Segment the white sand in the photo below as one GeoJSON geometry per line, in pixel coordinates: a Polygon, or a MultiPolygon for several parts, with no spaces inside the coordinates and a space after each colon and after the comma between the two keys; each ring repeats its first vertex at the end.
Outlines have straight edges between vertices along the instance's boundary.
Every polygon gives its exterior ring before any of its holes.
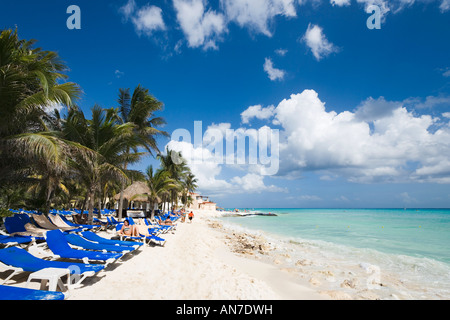
{"type": "Polygon", "coordinates": [[[85,280],[80,288],[72,290],[70,298],[74,300],[137,299],[201,300],[224,299],[246,300],[311,299],[325,299],[322,295],[295,280],[291,275],[276,268],[276,266],[238,256],[225,244],[225,234],[208,226],[208,215],[197,211],[193,223],[178,223],[176,233],[162,235],[167,241],[164,247],[147,247],[139,249],[137,253],[131,254],[122,261],[109,266],[94,277],[85,280]]]}

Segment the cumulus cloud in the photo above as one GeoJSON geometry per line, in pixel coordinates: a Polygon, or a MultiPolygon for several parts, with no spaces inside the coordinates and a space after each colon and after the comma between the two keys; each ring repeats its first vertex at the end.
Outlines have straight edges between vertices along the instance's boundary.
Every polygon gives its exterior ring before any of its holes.
{"type": "Polygon", "coordinates": [[[285,75],[285,71],[280,69],[275,68],[273,65],[273,63],[270,58],[265,58],[265,62],[263,68],[264,66],[264,70],[268,75],[269,79],[273,81],[279,80],[283,80],[285,75]]]}
{"type": "MultiPolygon", "coordinates": [[[[184,141],[176,141],[172,140],[165,146],[171,150],[181,152],[182,156],[187,160],[187,164],[190,168],[192,172],[197,178],[199,190],[204,190],[211,194],[232,194],[245,192],[248,193],[275,192],[286,192],[286,188],[281,188],[274,185],[266,185],[264,182],[265,177],[257,173],[252,172],[242,176],[235,176],[228,180],[218,178],[222,171],[222,168],[225,164],[218,161],[210,150],[201,146],[195,148],[192,143],[184,141]]],[[[219,126],[218,128],[227,128],[226,124],[224,127],[219,126]]]]}
{"type": "Polygon", "coordinates": [[[270,37],[272,36],[272,32],[270,29],[270,25],[275,17],[280,15],[287,17],[296,17],[295,0],[221,0],[220,2],[229,21],[233,21],[242,27],[246,27],[255,32],[263,34],[270,37]]]}
{"type": "Polygon", "coordinates": [[[150,34],[155,31],[160,30],[165,30],[166,28],[162,16],[162,9],[158,7],[154,6],[146,6],[137,11],[136,15],[133,19],[133,22],[138,32],[142,32],[148,34],[150,34]]]}
{"type": "Polygon", "coordinates": [[[130,0],[123,6],[119,10],[123,15],[125,20],[127,21],[131,19],[132,22],[135,27],[137,33],[139,34],[143,33],[147,35],[151,35],[155,31],[162,30],[166,30],[166,26],[163,19],[162,14],[162,9],[158,7],[151,5],[146,5],[139,9],[134,0],[130,0]]]}
{"type": "Polygon", "coordinates": [[[241,119],[243,124],[248,124],[251,119],[256,118],[262,120],[266,120],[273,117],[275,108],[274,106],[270,106],[266,108],[264,108],[260,105],[254,105],[256,106],[251,106],[241,113],[241,119]]]}
{"type": "Polygon", "coordinates": [[[272,185],[268,186],[264,184],[264,177],[260,175],[252,173],[250,173],[242,177],[237,176],[231,179],[231,182],[242,189],[247,192],[255,193],[268,192],[285,192],[286,190],[282,188],[272,185]]]}
{"type": "Polygon", "coordinates": [[[319,171],[346,177],[349,181],[360,182],[388,181],[395,182],[409,181],[450,183],[450,127],[448,123],[433,132],[428,129],[438,120],[428,115],[416,116],[401,105],[381,99],[369,99],[355,112],[346,111],[339,113],[326,110],[325,105],[314,90],[306,90],[299,94],[295,94],[281,102],[274,111],[275,117],[284,129],[282,133],[283,139],[280,143],[280,175],[300,174],[305,171],[319,171]],[[377,103],[389,106],[379,113],[375,113],[370,108],[377,103]],[[368,122],[370,118],[372,129],[368,122]]]}
{"type": "Polygon", "coordinates": [[[386,117],[391,116],[394,111],[398,108],[402,106],[401,102],[390,101],[386,101],[384,97],[381,97],[377,99],[370,97],[360,104],[357,108],[355,112],[355,116],[358,120],[362,120],[368,122],[380,119],[386,117]]]}
{"type": "Polygon", "coordinates": [[[185,141],[175,141],[171,140],[166,146],[170,150],[181,152],[182,156],[187,160],[187,163],[191,170],[198,180],[198,185],[201,190],[207,190],[210,192],[218,192],[225,189],[231,189],[232,185],[228,182],[222,179],[218,179],[217,176],[221,173],[222,167],[215,159],[212,153],[208,150],[200,146],[195,148],[193,144],[185,141]]]}
{"type": "Polygon", "coordinates": [[[306,32],[302,39],[311,50],[314,56],[318,61],[332,53],[338,51],[338,48],[327,40],[326,36],[325,36],[321,27],[317,25],[309,24],[306,32]]]}
{"type": "MultiPolygon", "coordinates": [[[[306,172],[317,172],[322,180],[334,180],[340,177],[354,183],[369,183],[380,182],[387,183],[428,182],[446,184],[450,184],[450,112],[442,112],[442,120],[426,114],[418,115],[405,107],[403,102],[389,101],[383,97],[366,99],[353,111],[336,112],[328,109],[315,90],[305,90],[301,93],[292,95],[275,106],[265,108],[260,105],[251,106],[241,114],[242,122],[248,124],[254,119],[276,121],[281,127],[279,143],[279,165],[278,178],[291,179],[298,179],[306,172]]],[[[261,165],[236,164],[235,159],[239,154],[233,154],[231,163],[223,157],[217,158],[211,147],[229,143],[227,133],[232,128],[230,123],[210,124],[203,136],[203,145],[197,146],[185,141],[172,141],[167,145],[170,149],[181,151],[198,180],[199,188],[213,194],[223,194],[273,192],[287,192],[284,188],[268,183],[261,165]],[[226,179],[223,171],[225,167],[242,171],[246,170],[245,174],[228,174],[226,179]],[[214,131],[221,140],[217,141],[211,139],[214,131]]],[[[271,128],[264,126],[257,130],[241,128],[233,131],[232,139],[246,137],[252,142],[259,138],[262,132],[270,132],[271,128]]],[[[303,200],[319,200],[312,197],[304,196],[303,200]]],[[[252,158],[249,153],[246,159],[252,158]]]]}
{"type": "Polygon", "coordinates": [[[224,15],[211,10],[206,10],[204,0],[174,0],[173,3],[175,9],[178,22],[182,30],[186,37],[189,47],[195,48],[202,47],[205,49],[217,49],[217,42],[223,34],[227,32],[227,29],[224,15]]]}

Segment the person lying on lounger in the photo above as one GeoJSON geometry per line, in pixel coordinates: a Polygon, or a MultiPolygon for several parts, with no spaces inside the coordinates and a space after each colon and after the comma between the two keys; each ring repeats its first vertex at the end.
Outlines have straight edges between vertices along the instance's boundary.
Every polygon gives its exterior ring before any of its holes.
{"type": "Polygon", "coordinates": [[[163,225],[172,226],[174,225],[173,221],[172,221],[169,216],[166,220],[162,221],[163,220],[158,220],[159,225],[163,225]]]}
{"type": "Polygon", "coordinates": [[[136,225],[130,225],[128,220],[125,220],[123,225],[121,229],[118,233],[120,234],[118,235],[130,236],[132,237],[139,236],[139,231],[136,225]]]}

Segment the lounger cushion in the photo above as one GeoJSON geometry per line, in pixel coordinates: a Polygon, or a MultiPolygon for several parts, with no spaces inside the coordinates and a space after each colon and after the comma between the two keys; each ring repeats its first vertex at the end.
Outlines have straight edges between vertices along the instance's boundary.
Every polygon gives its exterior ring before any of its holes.
{"type": "Polygon", "coordinates": [[[35,272],[45,268],[57,268],[70,269],[72,274],[82,274],[86,272],[94,271],[96,273],[101,270],[104,269],[104,265],[98,264],[87,264],[68,262],[54,261],[44,260],[31,255],[27,250],[16,247],[11,247],[4,249],[0,249],[0,261],[5,264],[15,267],[21,268],[25,271],[30,272],[35,272]]]}
{"type": "Polygon", "coordinates": [[[65,296],[64,294],[60,292],[46,291],[24,288],[8,286],[0,285],[0,300],[64,300],[65,296]]]}

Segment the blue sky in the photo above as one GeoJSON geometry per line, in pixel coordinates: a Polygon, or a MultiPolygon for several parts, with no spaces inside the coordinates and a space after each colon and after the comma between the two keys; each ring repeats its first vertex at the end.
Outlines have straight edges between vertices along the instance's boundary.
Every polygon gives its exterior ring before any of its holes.
{"type": "MultiPolygon", "coordinates": [[[[280,169],[276,175],[264,176],[258,166],[226,165],[206,159],[204,163],[191,164],[199,179],[200,192],[210,195],[223,207],[450,207],[450,0],[258,0],[147,0],[77,1],[14,1],[2,3],[0,29],[17,27],[21,38],[38,40],[37,46],[58,52],[69,67],[69,80],[79,84],[84,92],[80,105],[86,112],[96,103],[106,107],[115,106],[119,88],[133,88],[141,84],[166,105],[161,115],[169,122],[164,129],[170,133],[183,128],[194,134],[194,121],[202,121],[204,133],[208,128],[240,130],[270,128],[280,130],[280,169]],[[68,5],[78,5],[81,10],[81,30],[69,30],[66,25],[68,5]],[[372,15],[364,10],[372,4],[382,9],[381,29],[368,30],[365,22],[372,15]]],[[[190,144],[171,142],[171,147],[204,152],[190,144]]],[[[156,160],[147,157],[135,167],[143,170],[149,164],[158,165],[156,160]]],[[[171,139],[160,139],[160,145],[163,149],[171,139]]]]}

